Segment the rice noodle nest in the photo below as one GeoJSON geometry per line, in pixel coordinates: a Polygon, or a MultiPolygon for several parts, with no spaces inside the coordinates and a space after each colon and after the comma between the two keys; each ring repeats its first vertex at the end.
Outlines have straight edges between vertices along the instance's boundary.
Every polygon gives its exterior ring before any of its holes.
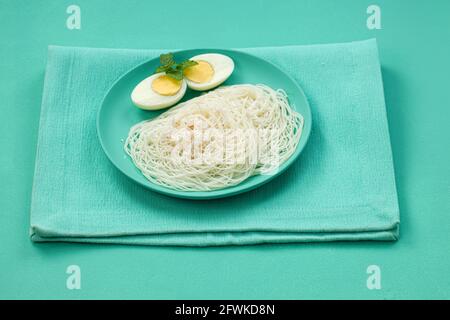
{"type": "Polygon", "coordinates": [[[272,173],[294,153],[301,136],[304,118],[290,106],[286,93],[282,89],[275,90],[265,85],[242,84],[222,87],[200,96],[181,103],[155,118],[138,123],[131,128],[125,142],[124,149],[135,165],[149,181],[173,189],[183,191],[211,191],[236,185],[254,175],[272,173]]]}

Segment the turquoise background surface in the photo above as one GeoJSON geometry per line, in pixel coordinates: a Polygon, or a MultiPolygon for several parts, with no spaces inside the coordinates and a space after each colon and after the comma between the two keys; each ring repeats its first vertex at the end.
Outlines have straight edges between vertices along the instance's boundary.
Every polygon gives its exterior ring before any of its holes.
{"type": "Polygon", "coordinates": [[[0,127],[0,298],[117,298],[182,299],[301,299],[358,298],[363,299],[450,298],[450,124],[449,76],[450,72],[450,1],[428,1],[331,1],[243,1],[237,4],[209,0],[160,2],[156,1],[10,1],[0,0],[0,107],[2,123],[0,127]],[[245,47],[340,42],[371,38],[376,37],[379,45],[401,215],[400,241],[393,243],[334,243],[205,248],[143,247],[108,245],[55,244],[32,244],[28,234],[30,199],[47,44],[78,46],[133,48],[245,47]],[[381,7],[382,30],[370,30],[366,27],[367,7],[375,3],[381,7]],[[81,267],[81,290],[66,289],[66,267],[74,264],[81,267]],[[381,268],[381,290],[370,290],[366,287],[367,267],[373,263],[381,268]],[[66,29],[67,8],[71,3],[81,7],[81,30],[66,29]]]}

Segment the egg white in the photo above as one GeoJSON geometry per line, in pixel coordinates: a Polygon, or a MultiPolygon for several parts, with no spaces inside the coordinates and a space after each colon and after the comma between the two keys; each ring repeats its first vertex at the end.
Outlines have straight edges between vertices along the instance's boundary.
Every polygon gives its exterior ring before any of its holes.
{"type": "Polygon", "coordinates": [[[157,78],[165,74],[163,73],[157,73],[141,81],[134,89],[131,94],[131,99],[134,104],[138,107],[145,110],[157,110],[165,108],[172,106],[182,99],[186,91],[187,86],[186,81],[182,81],[180,90],[176,94],[171,96],[167,96],[161,95],[156,92],[152,89],[152,82],[157,78]]]}
{"type": "Polygon", "coordinates": [[[186,78],[187,86],[193,90],[199,91],[203,91],[211,89],[218,86],[227,80],[230,76],[234,70],[234,64],[233,60],[229,57],[225,55],[214,53],[208,54],[203,54],[192,57],[190,60],[199,61],[201,60],[207,62],[213,67],[214,73],[211,79],[207,82],[199,83],[192,81],[186,78]]]}

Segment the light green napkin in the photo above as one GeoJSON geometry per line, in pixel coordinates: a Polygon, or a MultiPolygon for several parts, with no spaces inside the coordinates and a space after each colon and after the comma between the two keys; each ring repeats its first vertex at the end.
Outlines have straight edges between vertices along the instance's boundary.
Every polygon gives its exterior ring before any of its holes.
{"type": "Polygon", "coordinates": [[[159,50],[129,50],[50,47],[45,78],[31,210],[31,240],[36,241],[65,241],[155,245],[182,245],[195,246],[347,240],[395,240],[398,236],[399,215],[379,59],[375,40],[325,45],[241,49],[273,62],[290,75],[303,87],[311,105],[313,117],[313,129],[307,146],[293,166],[271,182],[253,191],[234,197],[209,201],[196,201],[176,199],[154,193],[134,183],[112,166],[102,151],[96,133],[96,113],[108,88],[123,74],[138,64],[159,55],[159,50]]]}

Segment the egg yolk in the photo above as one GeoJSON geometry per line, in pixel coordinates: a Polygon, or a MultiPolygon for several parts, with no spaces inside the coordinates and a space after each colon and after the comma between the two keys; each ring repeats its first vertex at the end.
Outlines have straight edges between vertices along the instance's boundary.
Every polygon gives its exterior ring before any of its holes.
{"type": "Polygon", "coordinates": [[[184,70],[184,76],[188,79],[194,82],[199,83],[204,83],[209,81],[213,77],[214,71],[214,70],[210,63],[209,63],[205,61],[199,60],[196,65],[189,67],[184,70]]]}
{"type": "Polygon", "coordinates": [[[153,91],[161,95],[168,96],[172,96],[174,95],[180,90],[181,86],[181,80],[178,80],[173,78],[166,75],[163,75],[153,80],[152,85],[151,84],[153,91]]]}

